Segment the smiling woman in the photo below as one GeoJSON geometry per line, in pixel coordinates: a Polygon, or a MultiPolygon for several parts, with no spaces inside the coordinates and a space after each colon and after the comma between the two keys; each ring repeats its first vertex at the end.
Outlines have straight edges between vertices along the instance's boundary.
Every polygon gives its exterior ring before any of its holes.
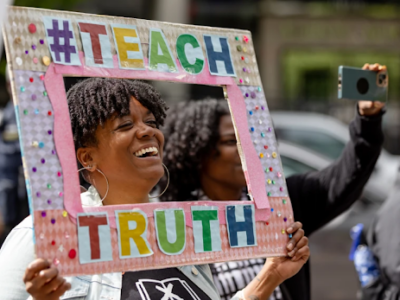
{"type": "Polygon", "coordinates": [[[104,200],[104,204],[122,204],[147,202],[148,193],[163,174],[163,169],[161,161],[164,138],[158,127],[164,123],[166,105],[157,92],[148,84],[138,81],[110,79],[89,79],[78,83],[69,90],[67,95],[69,106],[75,146],[79,163],[83,167],[87,169],[85,176],[96,188],[102,198],[108,188],[108,195],[104,200]],[[155,148],[152,153],[157,155],[144,155],[145,149],[155,148]],[[107,185],[98,169],[107,175],[109,186],[107,185]],[[138,189],[137,186],[144,187],[151,186],[147,192],[145,188],[138,189]],[[136,184],[132,184],[132,178],[137,178],[136,184]],[[118,198],[118,203],[114,200],[118,198]],[[81,105],[84,101],[85,105],[81,105]]]}
{"type": "MultiPolygon", "coordinates": [[[[163,175],[162,157],[163,153],[164,136],[158,127],[164,123],[166,105],[152,86],[142,82],[119,79],[107,79],[93,78],[81,82],[72,87],[67,96],[76,154],[79,163],[86,169],[87,179],[91,185],[88,191],[81,194],[82,205],[94,206],[144,203],[149,201],[148,194],[163,175]],[[108,179],[103,181],[103,175],[108,179]]],[[[79,298],[90,300],[102,298],[125,299],[220,299],[212,280],[210,271],[207,265],[196,265],[165,269],[97,274],[82,280],[78,277],[63,278],[58,272],[57,267],[44,258],[35,259],[30,231],[26,224],[33,222],[28,219],[23,226],[11,234],[0,254],[0,263],[4,272],[13,275],[4,280],[0,280],[0,299],[26,299],[28,296],[21,281],[23,277],[26,291],[35,299],[56,299],[65,294],[64,299],[73,299],[79,291],[79,298]]],[[[300,223],[294,223],[287,229],[287,233],[296,233],[288,244],[297,245],[297,251],[293,258],[283,257],[269,259],[254,281],[236,295],[232,299],[263,299],[269,295],[279,283],[298,272],[309,257],[308,243],[303,233],[300,223]]],[[[110,235],[107,219],[104,215],[94,213],[77,216],[79,245],[85,250],[80,255],[80,264],[112,260],[110,235]]],[[[125,238],[118,240],[120,257],[138,259],[144,261],[144,257],[153,254],[146,238],[147,224],[147,215],[136,209],[116,212],[117,217],[125,222],[117,222],[118,230],[125,238]]],[[[198,210],[198,215],[205,211],[198,210]]]]}

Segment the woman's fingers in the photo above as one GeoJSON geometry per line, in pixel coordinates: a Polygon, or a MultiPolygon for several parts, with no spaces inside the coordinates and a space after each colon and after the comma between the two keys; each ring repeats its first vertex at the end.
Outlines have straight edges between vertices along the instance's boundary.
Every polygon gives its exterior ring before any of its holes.
{"type": "Polygon", "coordinates": [[[50,268],[50,264],[47,260],[41,259],[36,259],[30,264],[29,265],[26,270],[23,279],[24,283],[26,283],[31,280],[36,276],[36,274],[45,269],[46,269],[50,268]]]}
{"type": "Polygon", "coordinates": [[[287,233],[292,234],[298,230],[303,226],[301,222],[297,222],[290,224],[286,231],[287,233]]]}
{"type": "Polygon", "coordinates": [[[54,267],[52,267],[52,268],[40,271],[38,275],[33,279],[32,278],[31,282],[37,289],[42,288],[43,286],[51,281],[58,276],[58,270],[54,267]]]}
{"type": "Polygon", "coordinates": [[[50,281],[45,284],[42,288],[42,292],[45,294],[50,294],[50,293],[55,291],[63,285],[66,280],[62,277],[58,275],[50,281]]]}
{"type": "Polygon", "coordinates": [[[53,296],[57,299],[62,296],[65,292],[71,288],[71,284],[64,280],[64,281],[61,286],[58,287],[55,291],[50,294],[53,296]]]}
{"type": "Polygon", "coordinates": [[[307,246],[308,246],[308,238],[304,236],[297,242],[297,243],[292,251],[291,250],[288,254],[289,257],[295,257],[298,252],[298,251],[307,246]]]}
{"type": "Polygon", "coordinates": [[[287,245],[287,249],[288,251],[292,251],[295,247],[298,242],[304,235],[304,231],[302,228],[302,224],[299,222],[292,224],[287,230],[288,233],[294,232],[291,239],[290,240],[287,245]],[[289,231],[289,229],[293,229],[289,231]]]}
{"type": "Polygon", "coordinates": [[[385,65],[381,65],[377,63],[373,64],[370,64],[366,63],[362,68],[363,70],[378,71],[386,71],[387,67],[385,65]]]}
{"type": "Polygon", "coordinates": [[[296,262],[297,261],[302,260],[307,261],[310,255],[310,250],[308,245],[307,245],[298,250],[294,257],[293,256],[292,261],[296,262]]]}

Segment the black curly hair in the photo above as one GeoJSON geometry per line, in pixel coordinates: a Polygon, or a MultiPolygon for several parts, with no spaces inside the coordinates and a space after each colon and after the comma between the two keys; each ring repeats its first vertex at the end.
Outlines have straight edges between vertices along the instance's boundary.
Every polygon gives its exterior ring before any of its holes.
{"type": "MultiPolygon", "coordinates": [[[[231,115],[226,100],[206,99],[198,101],[181,102],[171,109],[166,119],[166,123],[163,129],[165,138],[164,157],[164,163],[169,170],[170,176],[170,183],[168,189],[160,198],[161,201],[174,201],[197,200],[193,192],[200,189],[200,166],[205,157],[215,150],[219,137],[219,133],[218,129],[221,117],[225,115],[231,115]]],[[[166,184],[165,176],[160,183],[161,190],[163,190],[166,184]]]]}
{"type": "Polygon", "coordinates": [[[88,146],[96,146],[97,142],[95,134],[98,125],[103,126],[108,119],[122,117],[130,114],[130,106],[131,96],[135,97],[140,103],[152,112],[155,117],[158,126],[163,126],[166,115],[166,111],[168,108],[158,92],[149,84],[141,81],[124,79],[102,78],[90,78],[79,82],[73,86],[67,93],[67,98],[69,109],[75,149],[88,146]]]}

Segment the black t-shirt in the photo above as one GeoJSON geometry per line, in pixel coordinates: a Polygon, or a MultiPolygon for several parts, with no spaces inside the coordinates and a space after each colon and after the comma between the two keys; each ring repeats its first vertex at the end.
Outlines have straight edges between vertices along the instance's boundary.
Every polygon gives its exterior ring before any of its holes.
{"type": "Polygon", "coordinates": [[[180,271],[176,268],[167,268],[169,269],[151,270],[132,272],[127,272],[123,275],[121,296],[121,300],[134,300],[138,299],[143,300],[202,300],[210,300],[210,297],[206,294],[195,284],[180,271]]]}

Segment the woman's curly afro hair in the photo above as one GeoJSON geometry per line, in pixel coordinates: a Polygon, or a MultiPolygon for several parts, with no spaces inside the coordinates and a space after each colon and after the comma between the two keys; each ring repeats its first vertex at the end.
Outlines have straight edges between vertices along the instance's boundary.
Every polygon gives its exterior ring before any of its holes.
{"type": "Polygon", "coordinates": [[[156,119],[158,126],[163,126],[166,115],[165,111],[168,109],[160,95],[151,85],[141,81],[135,81],[123,79],[101,78],[89,78],[74,85],[67,93],[67,98],[69,109],[75,149],[82,147],[98,145],[95,134],[98,125],[103,126],[108,119],[122,117],[130,114],[130,106],[131,96],[135,97],[140,103],[152,112],[156,119]]]}
{"type": "MultiPolygon", "coordinates": [[[[165,194],[161,196],[161,201],[174,201],[197,200],[193,192],[197,191],[201,188],[200,183],[200,170],[201,164],[205,157],[215,150],[219,137],[219,128],[220,118],[225,115],[230,115],[229,107],[225,100],[206,99],[198,101],[181,102],[172,108],[167,117],[163,130],[165,138],[164,157],[164,163],[169,170],[170,176],[170,184],[165,194]]],[[[161,181],[161,190],[163,190],[166,184],[165,177],[161,181]]]]}

